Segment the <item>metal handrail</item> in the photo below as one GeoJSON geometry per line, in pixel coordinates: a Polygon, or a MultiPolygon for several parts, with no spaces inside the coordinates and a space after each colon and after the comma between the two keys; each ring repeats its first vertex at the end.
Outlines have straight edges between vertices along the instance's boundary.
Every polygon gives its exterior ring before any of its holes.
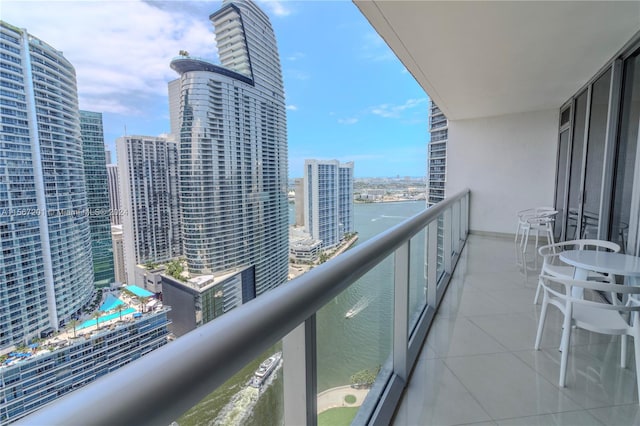
{"type": "Polygon", "coordinates": [[[123,424],[150,425],[169,424],[180,416],[317,311],[441,215],[444,211],[470,192],[466,189],[331,260],[200,327],[133,363],[123,367],[56,401],[15,423],[34,425],[104,425],[123,424]]]}

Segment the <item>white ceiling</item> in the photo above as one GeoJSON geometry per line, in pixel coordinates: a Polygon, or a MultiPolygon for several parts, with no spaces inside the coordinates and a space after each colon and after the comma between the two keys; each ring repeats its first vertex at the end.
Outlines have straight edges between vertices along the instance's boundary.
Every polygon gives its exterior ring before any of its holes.
{"type": "Polygon", "coordinates": [[[619,1],[587,2],[567,1],[464,1],[445,1],[353,0],[357,6],[429,95],[451,120],[464,119],[554,108],[558,108],[586,83],[640,30],[640,1],[623,2],[619,1]]]}

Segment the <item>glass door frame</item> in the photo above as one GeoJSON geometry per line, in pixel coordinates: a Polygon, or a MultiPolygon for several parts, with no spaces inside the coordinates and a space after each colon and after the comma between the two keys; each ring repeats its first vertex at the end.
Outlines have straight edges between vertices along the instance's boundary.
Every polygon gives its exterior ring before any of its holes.
{"type": "Polygon", "coordinates": [[[565,240],[566,237],[567,211],[569,193],[568,189],[568,185],[570,178],[570,173],[571,157],[573,145],[573,125],[575,109],[575,97],[573,97],[563,105],[560,109],[559,117],[558,121],[560,125],[558,132],[556,163],[556,177],[554,197],[554,209],[560,207],[563,213],[562,217],[556,217],[555,226],[561,225],[560,240],[565,240]],[[564,167],[563,169],[560,168],[561,151],[562,147],[561,140],[562,134],[566,131],[568,132],[567,151],[564,167]],[[562,170],[564,172],[564,188],[558,188],[559,174],[562,170]],[[569,120],[562,126],[562,113],[568,109],[569,111],[569,120]],[[562,203],[559,207],[556,203],[560,189],[564,194],[562,203]]]}

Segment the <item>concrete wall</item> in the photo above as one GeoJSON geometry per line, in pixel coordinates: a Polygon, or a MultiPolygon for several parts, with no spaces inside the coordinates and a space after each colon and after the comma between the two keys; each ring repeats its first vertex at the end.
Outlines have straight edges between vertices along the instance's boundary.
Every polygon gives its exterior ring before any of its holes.
{"type": "Polygon", "coordinates": [[[446,194],[452,195],[467,187],[471,190],[470,228],[472,232],[514,233],[516,226],[516,211],[537,206],[552,206],[554,201],[559,109],[547,110],[468,120],[449,121],[446,194]]]}

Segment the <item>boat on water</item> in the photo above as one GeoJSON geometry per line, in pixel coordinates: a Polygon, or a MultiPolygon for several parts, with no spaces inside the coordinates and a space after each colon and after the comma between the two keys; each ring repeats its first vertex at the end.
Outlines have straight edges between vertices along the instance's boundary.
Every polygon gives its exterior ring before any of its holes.
{"type": "Polygon", "coordinates": [[[277,352],[261,363],[250,381],[249,385],[256,388],[260,388],[266,380],[272,373],[277,367],[282,357],[282,352],[277,352]]]}
{"type": "Polygon", "coordinates": [[[345,313],[345,317],[346,319],[350,319],[357,315],[359,313],[369,305],[370,300],[365,296],[360,299],[356,304],[345,313]]]}

